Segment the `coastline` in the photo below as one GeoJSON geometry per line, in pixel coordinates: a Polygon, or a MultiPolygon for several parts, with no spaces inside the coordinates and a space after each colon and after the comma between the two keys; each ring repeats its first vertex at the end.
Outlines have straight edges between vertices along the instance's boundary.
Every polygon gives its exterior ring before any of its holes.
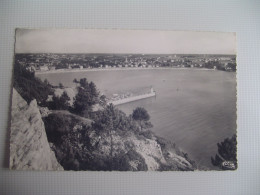
{"type": "Polygon", "coordinates": [[[123,71],[130,70],[191,70],[198,70],[211,71],[215,71],[214,69],[198,68],[182,68],[184,67],[178,68],[180,67],[172,68],[168,68],[170,67],[164,68],[160,67],[156,68],[154,67],[140,68],[132,67],[130,68],[101,68],[83,69],[61,69],[57,70],[41,71],[35,71],[35,75],[47,74],[58,73],[78,72],[87,72],[104,71],[114,71],[125,70],[123,71]]]}

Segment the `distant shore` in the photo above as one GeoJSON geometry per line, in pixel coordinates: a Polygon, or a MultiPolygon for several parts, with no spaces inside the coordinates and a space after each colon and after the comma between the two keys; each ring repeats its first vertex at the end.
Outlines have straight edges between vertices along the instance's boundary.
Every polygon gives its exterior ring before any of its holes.
{"type": "Polygon", "coordinates": [[[166,67],[168,68],[159,67],[155,68],[157,67],[138,68],[130,67],[132,68],[100,68],[82,69],[60,69],[56,70],[42,71],[35,71],[35,75],[47,74],[54,73],[59,73],[76,72],[83,72],[100,71],[108,71],[129,70],[173,70],[171,69],[178,70],[190,70],[188,69],[197,70],[201,70],[214,71],[214,69],[200,68],[191,68],[177,67],[172,68],[166,67]]]}

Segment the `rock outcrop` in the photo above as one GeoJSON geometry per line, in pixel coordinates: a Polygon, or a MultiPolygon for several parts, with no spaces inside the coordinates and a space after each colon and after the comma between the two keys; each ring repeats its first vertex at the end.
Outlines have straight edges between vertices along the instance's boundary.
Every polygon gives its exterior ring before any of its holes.
{"type": "Polygon", "coordinates": [[[51,149],[47,139],[44,124],[42,120],[40,112],[37,106],[36,100],[32,100],[29,105],[26,102],[17,92],[14,88],[13,91],[12,103],[11,118],[11,124],[10,147],[10,169],[21,170],[63,170],[63,167],[58,163],[54,153],[51,149]]]}
{"type": "Polygon", "coordinates": [[[93,135],[94,133],[92,132],[92,137],[98,137],[98,139],[95,143],[92,143],[92,145],[95,149],[95,153],[102,154],[105,158],[109,158],[111,155],[111,137],[112,139],[112,149],[113,151],[112,156],[117,157],[126,155],[130,151],[134,151],[136,155],[138,155],[142,158],[136,159],[132,156],[126,164],[129,169],[135,171],[145,171],[138,169],[136,165],[144,163],[142,164],[146,165],[141,167],[148,167],[144,170],[152,171],[175,170],[187,170],[185,171],[195,170],[193,162],[189,159],[184,156],[176,147],[172,145],[162,138],[158,138],[154,134],[151,139],[144,136],[137,136],[136,134],[132,133],[126,136],[122,136],[114,131],[112,135],[108,135],[104,134],[100,136],[93,135]]]}

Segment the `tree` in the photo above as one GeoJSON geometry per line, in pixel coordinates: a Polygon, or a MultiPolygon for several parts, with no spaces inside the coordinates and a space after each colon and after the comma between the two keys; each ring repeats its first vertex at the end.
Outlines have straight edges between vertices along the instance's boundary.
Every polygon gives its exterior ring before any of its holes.
{"type": "Polygon", "coordinates": [[[59,83],[59,88],[63,89],[64,87],[62,83],[59,83]]]}
{"type": "Polygon", "coordinates": [[[236,71],[236,63],[228,63],[227,68],[229,68],[233,71],[236,71]]]}
{"type": "Polygon", "coordinates": [[[49,83],[47,79],[44,79],[44,82],[42,82],[46,85],[49,85],[49,83]]]}
{"type": "Polygon", "coordinates": [[[89,95],[90,97],[89,93],[82,88],[80,88],[82,87],[78,88],[78,92],[76,96],[75,97],[74,106],[74,110],[77,114],[82,115],[91,109],[91,106],[89,102],[89,95]]]}
{"type": "Polygon", "coordinates": [[[146,109],[142,107],[138,107],[133,111],[132,116],[134,120],[145,121],[151,120],[150,119],[150,117],[146,109]]]}
{"type": "Polygon", "coordinates": [[[105,95],[101,95],[100,97],[99,104],[103,107],[105,107],[107,105],[106,96],[105,95]]]}
{"type": "Polygon", "coordinates": [[[86,78],[82,78],[84,79],[80,79],[79,83],[81,84],[79,85],[85,89],[89,88],[88,87],[88,82],[86,78]]]}
{"type": "Polygon", "coordinates": [[[94,124],[92,126],[97,132],[101,132],[106,131],[109,129],[107,128],[111,126],[111,120],[112,118],[113,126],[113,130],[119,132],[123,133],[123,134],[129,131],[137,131],[138,127],[134,121],[133,121],[132,117],[128,117],[125,113],[118,109],[113,106],[113,104],[108,104],[104,109],[104,110],[96,112],[92,119],[94,120],[94,124]]]}
{"type": "Polygon", "coordinates": [[[61,96],[60,98],[60,102],[62,109],[67,110],[68,109],[70,105],[69,100],[70,102],[70,99],[67,93],[64,91],[61,96]]]}
{"type": "MultiPolygon", "coordinates": [[[[79,83],[80,85],[78,88],[78,93],[75,97],[74,106],[74,112],[82,116],[88,116],[89,114],[92,110],[92,106],[97,103],[98,103],[99,92],[98,91],[96,88],[95,84],[92,82],[89,83],[86,78],[82,78],[84,79],[80,79],[79,83]]],[[[78,82],[75,80],[74,78],[74,82],[78,82]]]]}
{"type": "Polygon", "coordinates": [[[70,105],[69,103],[70,99],[66,92],[64,91],[62,95],[60,97],[53,95],[52,101],[53,100],[51,104],[50,103],[50,108],[56,110],[54,109],[59,110],[66,110],[68,109],[70,105]]]}
{"type": "Polygon", "coordinates": [[[150,117],[146,109],[142,107],[138,107],[133,111],[132,116],[132,118],[137,121],[138,121],[140,126],[141,130],[144,128],[148,128],[153,126],[152,125],[150,122],[148,122],[150,119],[150,117]]]}
{"type": "Polygon", "coordinates": [[[237,144],[236,135],[233,135],[232,138],[226,138],[223,142],[219,143],[217,143],[218,149],[218,154],[215,155],[215,158],[211,157],[211,161],[214,166],[217,166],[224,170],[233,170],[237,168],[237,144]]]}
{"type": "Polygon", "coordinates": [[[109,116],[109,118],[107,128],[109,132],[110,140],[110,170],[112,170],[113,164],[113,135],[112,133],[114,129],[112,116],[109,116]]]}
{"type": "Polygon", "coordinates": [[[90,82],[89,85],[90,91],[92,98],[92,100],[96,103],[98,103],[99,92],[98,91],[95,84],[92,82],[90,82]]]}

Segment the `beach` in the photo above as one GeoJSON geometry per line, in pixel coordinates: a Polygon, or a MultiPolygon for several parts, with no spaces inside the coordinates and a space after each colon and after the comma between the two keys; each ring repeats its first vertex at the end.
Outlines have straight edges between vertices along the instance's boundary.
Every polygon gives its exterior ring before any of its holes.
{"type": "Polygon", "coordinates": [[[132,67],[130,68],[98,68],[80,69],[60,69],[56,70],[42,71],[35,71],[35,75],[47,74],[58,73],[65,73],[72,72],[70,73],[84,72],[88,72],[105,71],[109,71],[128,70],[173,70],[171,69],[180,70],[190,70],[188,69],[197,70],[201,70],[214,71],[214,69],[198,68],[189,68],[177,67],[173,67],[169,68],[169,67],[164,68],[160,67],[152,67],[142,68],[132,67]]]}

